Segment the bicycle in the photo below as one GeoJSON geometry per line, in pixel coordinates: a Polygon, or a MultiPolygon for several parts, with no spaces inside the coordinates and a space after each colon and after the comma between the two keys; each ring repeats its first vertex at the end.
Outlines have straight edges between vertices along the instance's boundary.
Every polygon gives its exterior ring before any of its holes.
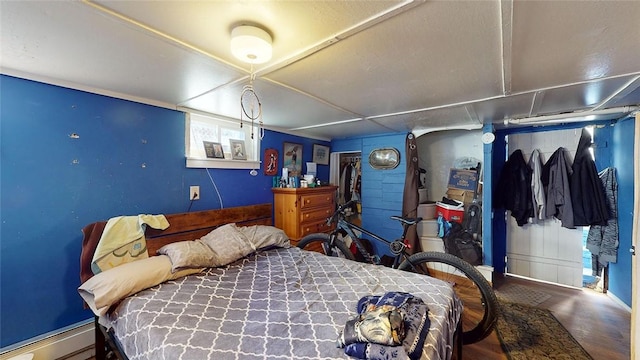
{"type": "Polygon", "coordinates": [[[480,341],[489,335],[496,324],[499,306],[496,296],[490,284],[476,268],[467,262],[451,254],[440,252],[419,252],[411,255],[407,253],[406,235],[409,228],[422,220],[422,218],[406,218],[391,215],[391,219],[399,221],[403,227],[402,236],[396,240],[390,241],[346,220],[344,210],[352,205],[353,200],[343,205],[339,206],[332,216],[327,219],[328,226],[336,222],[336,228],[328,233],[318,233],[310,234],[302,238],[297,245],[300,249],[319,251],[329,256],[340,256],[355,261],[355,257],[342,239],[346,236],[350,237],[358,252],[367,263],[380,264],[380,258],[367,251],[356,231],[380,242],[387,243],[394,258],[392,268],[424,274],[440,279],[452,284],[454,290],[463,303],[463,312],[461,316],[462,336],[462,344],[466,345],[480,341]]]}

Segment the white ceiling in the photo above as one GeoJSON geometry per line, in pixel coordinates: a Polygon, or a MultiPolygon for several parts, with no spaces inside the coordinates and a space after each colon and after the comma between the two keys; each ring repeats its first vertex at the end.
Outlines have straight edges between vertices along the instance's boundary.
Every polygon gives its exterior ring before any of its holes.
{"type": "Polygon", "coordinates": [[[273,57],[268,63],[257,66],[254,86],[263,106],[264,123],[269,127],[305,136],[328,139],[371,134],[453,128],[475,128],[490,122],[502,127],[505,120],[579,111],[594,111],[640,104],[640,1],[497,1],[117,1],[0,1],[1,73],[173,108],[189,108],[234,118],[240,118],[239,94],[249,81],[250,67],[232,57],[229,47],[231,29],[238,24],[260,25],[273,36],[273,57]]]}

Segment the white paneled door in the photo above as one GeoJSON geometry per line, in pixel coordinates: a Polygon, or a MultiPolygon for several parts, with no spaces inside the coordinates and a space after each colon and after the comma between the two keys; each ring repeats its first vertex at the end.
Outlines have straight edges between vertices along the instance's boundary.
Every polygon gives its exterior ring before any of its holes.
{"type": "MultiPolygon", "coordinates": [[[[512,217],[507,212],[507,273],[574,287],[582,287],[583,268],[582,259],[582,244],[583,228],[569,229],[561,227],[560,221],[554,218],[543,220],[536,224],[530,223],[520,227],[512,217]]],[[[541,153],[543,165],[559,147],[567,148],[573,160],[581,133],[581,129],[570,129],[511,135],[507,138],[509,154],[518,149],[522,151],[527,162],[533,150],[538,149],[541,153]]]]}

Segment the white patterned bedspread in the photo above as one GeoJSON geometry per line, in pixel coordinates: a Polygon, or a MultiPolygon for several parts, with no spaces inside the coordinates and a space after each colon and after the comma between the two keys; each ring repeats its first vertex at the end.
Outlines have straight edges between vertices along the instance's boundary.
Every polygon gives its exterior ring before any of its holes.
{"type": "Polygon", "coordinates": [[[448,284],[425,276],[303,251],[295,248],[275,249],[258,253],[237,261],[226,267],[209,269],[204,275],[193,275],[148,289],[124,300],[109,320],[129,359],[164,359],[168,360],[229,359],[347,359],[342,349],[336,347],[336,338],[348,318],[355,315],[357,300],[366,295],[380,295],[390,291],[404,291],[421,298],[428,304],[431,324],[422,359],[449,359],[452,353],[453,335],[463,307],[448,284]]]}

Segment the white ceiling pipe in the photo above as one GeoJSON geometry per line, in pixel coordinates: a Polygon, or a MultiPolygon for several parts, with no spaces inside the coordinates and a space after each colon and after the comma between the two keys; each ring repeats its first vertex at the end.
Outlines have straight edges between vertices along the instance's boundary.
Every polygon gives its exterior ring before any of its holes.
{"type": "Polygon", "coordinates": [[[516,119],[508,119],[509,124],[545,124],[571,122],[588,121],[603,119],[610,115],[619,115],[612,118],[619,118],[639,109],[640,107],[636,106],[625,106],[623,107],[619,107],[590,111],[581,111],[575,112],[541,116],[516,119]]]}

